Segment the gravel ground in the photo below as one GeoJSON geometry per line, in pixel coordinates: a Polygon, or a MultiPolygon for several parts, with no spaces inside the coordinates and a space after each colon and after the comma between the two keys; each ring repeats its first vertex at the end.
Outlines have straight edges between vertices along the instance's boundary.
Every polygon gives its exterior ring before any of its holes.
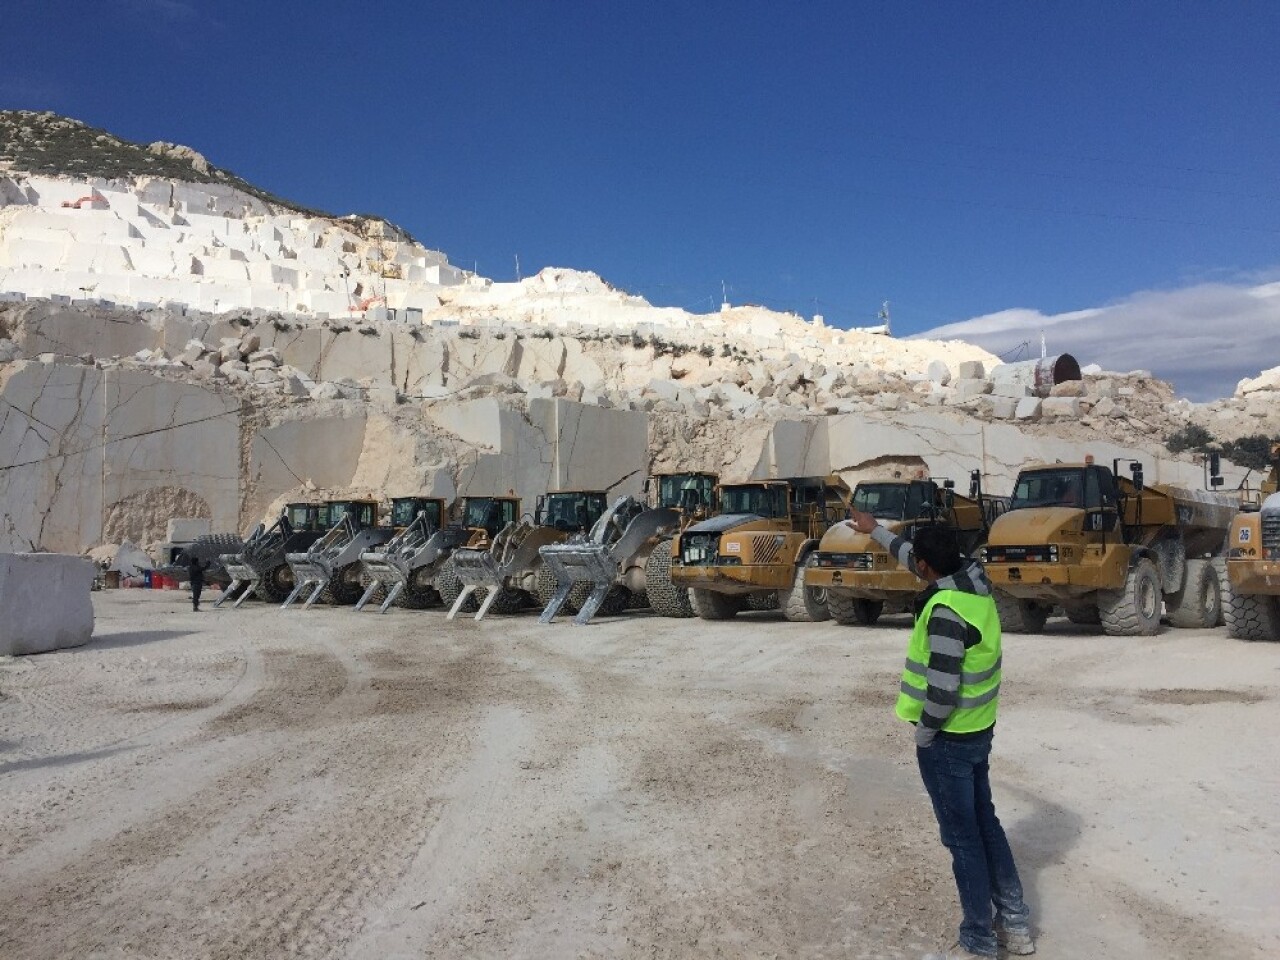
{"type": "MultiPolygon", "coordinates": [[[[631,615],[587,626],[540,626],[532,616],[448,623],[439,611],[278,610],[257,605],[193,614],[182,593],[118,591],[95,594],[97,635],[86,648],[0,662],[1,956],[5,958],[797,957],[913,958],[950,944],[958,914],[949,866],[915,769],[909,729],[891,716],[908,621],[890,617],[874,628],[789,624],[767,611],[719,624],[631,615]]],[[[1280,645],[1250,645],[1213,632],[1169,630],[1152,639],[1098,638],[1057,620],[1046,635],[1006,638],[1003,708],[992,767],[998,803],[1023,873],[1044,958],[1259,958],[1280,956],[1280,778],[1274,761],[1280,645]]]]}

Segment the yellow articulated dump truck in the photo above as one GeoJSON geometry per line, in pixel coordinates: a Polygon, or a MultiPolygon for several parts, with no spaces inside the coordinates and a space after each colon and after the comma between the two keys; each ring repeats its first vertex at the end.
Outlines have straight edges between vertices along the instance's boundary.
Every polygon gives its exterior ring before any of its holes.
{"type": "Polygon", "coordinates": [[[804,583],[805,567],[816,549],[821,536],[833,523],[847,517],[851,491],[839,476],[766,480],[723,485],[718,488],[719,514],[689,526],[672,540],[670,581],[677,587],[688,587],[693,611],[702,619],[729,619],[748,607],[752,599],[776,599],[788,620],[803,622],[829,619],[825,592],[804,583]]]}
{"type": "MultiPolygon", "coordinates": [[[[805,569],[805,584],[825,591],[831,617],[841,624],[874,624],[886,608],[890,613],[908,609],[912,598],[925,586],[913,573],[900,566],[878,542],[844,524],[836,524],[825,533],[809,565],[805,569]]],[[[1000,513],[1008,498],[989,497],[982,492],[979,471],[971,473],[969,497],[955,494],[953,481],[927,478],[858,483],[851,498],[855,509],[872,514],[895,534],[911,539],[921,525],[942,525],[956,530],[961,550],[970,557],[985,542],[991,521],[1000,513]]]]}
{"type": "Polygon", "coordinates": [[[1231,636],[1249,641],[1280,641],[1280,443],[1271,448],[1272,463],[1268,477],[1262,484],[1260,496],[1251,502],[1234,518],[1228,539],[1224,604],[1224,618],[1231,636]]]}
{"type": "Polygon", "coordinates": [[[1120,476],[1118,459],[1110,469],[1087,458],[1085,463],[1061,463],[1027,466],[1019,473],[1007,511],[993,522],[986,546],[978,552],[994,588],[1002,626],[1006,632],[1039,632],[1055,606],[1061,606],[1073,623],[1098,624],[1110,635],[1152,635],[1158,631],[1163,606],[1173,626],[1213,628],[1221,620],[1221,562],[1228,530],[1239,500],[1225,495],[1162,484],[1144,485],[1141,463],[1129,463],[1131,477],[1120,476]]]}

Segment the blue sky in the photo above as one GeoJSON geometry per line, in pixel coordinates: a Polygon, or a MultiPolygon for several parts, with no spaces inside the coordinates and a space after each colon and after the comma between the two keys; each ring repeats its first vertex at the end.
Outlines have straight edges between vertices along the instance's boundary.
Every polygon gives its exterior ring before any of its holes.
{"type": "MultiPolygon", "coordinates": [[[[134,140],[176,140],[277,194],[337,212],[379,212],[464,266],[501,280],[551,264],[589,269],[657,303],[711,310],[726,282],[731,300],[824,315],[837,325],[872,323],[881,300],[889,299],[900,336],[1013,309],[1036,319],[1208,287],[1242,292],[1280,278],[1280,59],[1280,4],[1258,2],[882,3],[650,2],[292,3],[180,0],[11,0],[0,47],[0,107],[54,109],[134,140]]],[[[1280,339],[1269,356],[1234,356],[1208,371],[1194,365],[1156,369],[1192,394],[1234,387],[1234,378],[1280,363],[1280,339]]],[[[1152,318],[1123,320],[1110,332],[1138,341],[1151,336],[1152,318]]],[[[1085,343],[1081,360],[1112,358],[1108,344],[1085,343]]]]}

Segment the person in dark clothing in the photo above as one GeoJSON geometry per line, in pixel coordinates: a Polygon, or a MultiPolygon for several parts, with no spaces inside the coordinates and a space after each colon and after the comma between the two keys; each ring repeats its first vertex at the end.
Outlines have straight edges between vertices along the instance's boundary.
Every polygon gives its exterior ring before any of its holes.
{"type": "Polygon", "coordinates": [[[954,530],[938,526],[920,525],[913,544],[880,525],[871,514],[854,511],[849,525],[883,545],[899,564],[928,584],[915,602],[914,622],[896,708],[898,717],[913,724],[918,766],[938,822],[942,841],[950,852],[963,915],[957,944],[944,955],[949,960],[997,957],[998,947],[1018,956],[1035,953],[1028,912],[1013,855],[993,805],[989,776],[989,757],[998,707],[1002,656],[1001,631],[990,582],[979,564],[963,557],[954,530]]]}
{"type": "Polygon", "coordinates": [[[193,607],[193,611],[198,612],[201,594],[204,583],[204,574],[208,564],[202,561],[197,557],[191,556],[188,563],[189,577],[193,607]]]}

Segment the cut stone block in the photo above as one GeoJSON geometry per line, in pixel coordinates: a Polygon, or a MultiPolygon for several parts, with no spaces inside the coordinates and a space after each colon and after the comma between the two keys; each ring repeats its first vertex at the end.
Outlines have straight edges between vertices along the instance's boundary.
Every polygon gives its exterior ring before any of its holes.
{"type": "Polygon", "coordinates": [[[1023,421],[1037,421],[1041,418],[1042,410],[1042,402],[1039,398],[1033,397],[1027,397],[1017,402],[1015,413],[1015,419],[1023,421]]]}
{"type": "Polygon", "coordinates": [[[1071,397],[1050,397],[1043,400],[1041,408],[1043,417],[1064,417],[1077,418],[1082,414],[1082,407],[1079,398],[1071,397]]]}
{"type": "Polygon", "coordinates": [[[958,402],[991,393],[992,384],[985,379],[961,378],[953,382],[952,386],[954,399],[958,402]]]}
{"type": "Polygon", "coordinates": [[[86,644],[92,637],[94,618],[91,596],[94,573],[93,564],[81,557],[49,553],[0,553],[0,607],[6,614],[0,621],[0,657],[46,652],[86,644]]]}
{"type": "Polygon", "coordinates": [[[958,366],[956,375],[957,379],[985,379],[986,373],[984,365],[981,361],[962,361],[958,366]]]}

